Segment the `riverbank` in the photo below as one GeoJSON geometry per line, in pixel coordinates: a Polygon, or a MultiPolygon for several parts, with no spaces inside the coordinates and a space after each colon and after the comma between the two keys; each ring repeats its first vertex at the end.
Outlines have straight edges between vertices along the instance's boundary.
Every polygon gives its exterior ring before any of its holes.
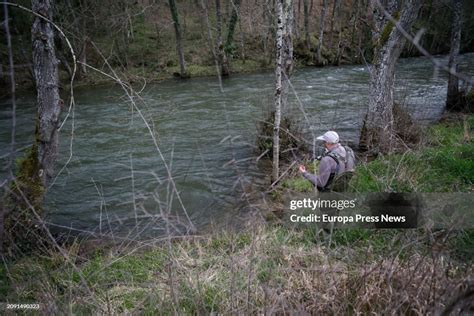
{"type": "MultiPolygon", "coordinates": [[[[349,184],[349,191],[357,193],[374,192],[421,192],[425,193],[442,192],[473,192],[474,174],[474,147],[472,143],[472,129],[474,125],[474,115],[448,114],[442,118],[440,122],[422,131],[421,140],[416,149],[408,149],[402,154],[395,154],[380,157],[367,163],[358,164],[357,171],[349,184]]],[[[298,172],[293,172],[283,182],[283,188],[297,192],[310,192],[314,189],[310,182],[305,180],[298,172]]],[[[317,168],[313,162],[307,160],[305,164],[308,171],[314,173],[317,168]]]]}
{"type": "MultiPolygon", "coordinates": [[[[105,247],[102,242],[82,241],[67,245],[62,253],[52,249],[48,254],[22,258],[0,266],[0,296],[3,303],[39,303],[43,313],[104,313],[108,314],[127,313],[193,314],[200,313],[240,314],[306,312],[319,314],[368,313],[382,314],[396,310],[404,314],[416,313],[427,314],[444,309],[455,300],[473,273],[474,247],[474,231],[382,230],[344,229],[328,232],[311,227],[298,226],[291,228],[276,223],[256,220],[240,232],[221,232],[204,236],[191,236],[172,241],[166,240],[148,242],[132,241],[105,247]]],[[[358,167],[352,186],[357,192],[387,190],[430,192],[472,192],[474,147],[470,139],[474,119],[472,115],[463,120],[455,115],[429,128],[425,144],[418,150],[401,155],[387,156],[358,167]],[[397,177],[386,177],[393,173],[397,170],[397,177]]]]}
{"type": "MultiPolygon", "coordinates": [[[[141,89],[146,84],[152,84],[174,79],[178,80],[182,80],[211,77],[217,78],[217,71],[215,65],[205,64],[192,64],[187,67],[188,78],[182,79],[177,75],[179,72],[179,66],[171,64],[171,66],[165,66],[158,68],[153,66],[133,65],[126,69],[116,68],[112,70],[121,81],[141,89]]],[[[232,62],[230,73],[230,77],[237,75],[248,74],[255,74],[274,70],[273,65],[265,60],[250,57],[244,60],[239,59],[232,62]]],[[[110,69],[105,68],[99,71],[95,70],[88,70],[87,74],[82,74],[76,73],[74,81],[74,88],[87,88],[93,86],[112,85],[117,83],[115,80],[104,74],[112,75],[110,69]]],[[[19,94],[26,91],[30,92],[34,90],[34,84],[28,73],[18,73],[16,92],[19,94]]],[[[69,94],[71,78],[68,73],[64,71],[60,71],[60,89],[69,94]]],[[[295,60],[295,70],[298,70],[315,67],[314,65],[308,65],[301,61],[295,60]]],[[[0,87],[4,86],[5,94],[0,95],[0,98],[7,97],[10,90],[9,82],[0,83],[0,87]]],[[[360,61],[343,62],[338,65],[361,65],[360,61]]],[[[320,67],[336,66],[333,63],[319,66],[320,67]]]]}
{"type": "MultiPolygon", "coordinates": [[[[78,62],[75,82],[77,86],[87,86],[99,84],[111,83],[111,79],[95,70],[111,74],[109,67],[125,82],[139,84],[157,82],[179,76],[180,69],[175,32],[167,3],[158,3],[151,5],[136,3],[127,5],[127,10],[112,3],[105,13],[102,6],[93,4],[88,9],[92,15],[86,14],[81,17],[84,28],[75,29],[69,22],[78,18],[70,6],[58,4],[58,25],[66,31],[78,62]],[[123,26],[118,27],[115,15],[120,16],[124,15],[124,9],[128,13],[134,12],[123,26]],[[98,20],[96,14],[102,16],[98,20]]],[[[275,59],[272,21],[261,20],[268,8],[259,3],[246,3],[239,14],[239,21],[231,45],[226,47],[231,76],[235,74],[252,73],[273,69],[275,59]]],[[[199,3],[181,3],[179,9],[182,22],[182,45],[187,75],[192,78],[211,76],[217,76],[214,54],[216,53],[215,14],[210,14],[208,26],[199,3]]],[[[15,67],[15,78],[18,93],[24,90],[33,88],[30,35],[31,17],[12,10],[18,17],[13,15],[12,26],[19,28],[14,30],[12,47],[15,67]]],[[[356,28],[337,29],[332,27],[326,31],[326,38],[332,40],[324,42],[321,48],[321,65],[337,65],[363,61],[359,53],[360,47],[356,40],[356,28]]],[[[314,29],[308,34],[309,44],[298,31],[294,36],[294,62],[296,66],[314,65],[319,33],[314,29]]],[[[74,67],[71,50],[58,35],[56,46],[56,54],[60,62],[58,66],[61,84],[66,91],[74,67]]],[[[9,78],[5,75],[7,66],[0,67],[0,87],[9,92],[9,78]]],[[[226,35],[232,7],[226,6],[223,10],[223,33],[218,36],[226,35]]],[[[7,60],[6,47],[1,40],[0,45],[1,56],[7,60]]],[[[318,15],[315,10],[311,17],[315,19],[318,15]]],[[[449,52],[444,48],[443,52],[449,52]]]]}

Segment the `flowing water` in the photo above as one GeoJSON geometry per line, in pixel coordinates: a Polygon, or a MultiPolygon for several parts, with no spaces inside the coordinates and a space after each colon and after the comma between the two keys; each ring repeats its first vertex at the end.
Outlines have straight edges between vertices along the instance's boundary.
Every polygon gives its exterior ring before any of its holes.
{"type": "MultiPolygon", "coordinates": [[[[119,87],[92,87],[76,89],[74,121],[70,115],[60,134],[60,158],[56,169],[63,169],[48,192],[46,201],[47,221],[57,230],[78,232],[82,230],[110,234],[154,236],[163,234],[166,227],[174,231],[183,232],[190,227],[186,214],[199,231],[211,224],[222,225],[239,223],[246,212],[246,201],[242,202],[242,192],[255,184],[264,184],[268,179],[268,171],[263,160],[256,162],[257,153],[255,149],[257,122],[265,117],[263,108],[272,103],[274,78],[272,72],[258,74],[234,76],[223,82],[223,94],[215,78],[202,78],[183,81],[171,81],[146,86],[137,103],[149,125],[152,134],[119,87]],[[72,154],[70,158],[72,121],[74,125],[72,154]],[[167,167],[175,181],[169,181],[167,167]],[[157,149],[151,135],[157,139],[157,149]]],[[[343,141],[356,143],[367,101],[368,89],[368,73],[366,67],[358,65],[297,70],[292,77],[293,92],[290,98],[290,112],[304,126],[305,137],[310,143],[315,136],[329,128],[338,131],[343,141]],[[302,105],[305,109],[306,117],[300,111],[302,105]]],[[[442,113],[446,94],[447,79],[445,74],[434,70],[430,61],[425,58],[401,59],[397,65],[396,98],[398,102],[407,106],[413,116],[425,123],[438,119],[442,113]]],[[[18,148],[32,143],[34,130],[34,95],[22,95],[17,100],[17,134],[18,148]]],[[[0,102],[0,152],[2,166],[6,163],[10,144],[11,109],[8,99],[0,102]]],[[[460,70],[467,74],[474,75],[474,54],[462,55],[460,70]]],[[[1,171],[1,179],[5,178],[5,171],[1,171]]],[[[438,57],[445,62],[447,57],[438,57]]]]}

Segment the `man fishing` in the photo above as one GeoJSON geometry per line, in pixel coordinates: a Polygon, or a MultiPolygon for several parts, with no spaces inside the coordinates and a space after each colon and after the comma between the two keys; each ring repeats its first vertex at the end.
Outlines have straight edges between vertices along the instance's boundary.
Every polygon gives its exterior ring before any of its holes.
{"type": "Polygon", "coordinates": [[[307,172],[304,165],[300,165],[299,169],[303,176],[314,184],[320,192],[328,191],[331,184],[335,176],[347,171],[352,171],[354,168],[354,155],[352,151],[349,147],[345,147],[339,144],[339,135],[334,131],[328,131],[316,139],[324,141],[325,154],[321,159],[319,170],[319,174],[315,175],[307,172]]]}

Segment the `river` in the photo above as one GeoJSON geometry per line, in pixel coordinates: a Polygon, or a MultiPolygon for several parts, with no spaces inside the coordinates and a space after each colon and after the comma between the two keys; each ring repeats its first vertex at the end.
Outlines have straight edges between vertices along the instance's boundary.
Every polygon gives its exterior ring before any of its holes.
{"type": "MultiPolygon", "coordinates": [[[[182,233],[190,227],[186,214],[198,231],[206,229],[212,224],[223,227],[241,222],[248,209],[241,193],[255,183],[263,185],[268,178],[268,168],[262,168],[263,161],[256,162],[257,153],[255,147],[257,121],[264,117],[264,107],[272,103],[274,78],[272,72],[248,75],[236,75],[224,81],[222,94],[215,78],[198,78],[185,81],[171,80],[146,86],[137,104],[153,132],[151,133],[118,86],[78,88],[75,92],[76,104],[73,121],[71,115],[60,133],[60,158],[57,167],[61,172],[47,194],[46,203],[47,220],[54,231],[74,233],[85,231],[129,237],[146,237],[161,236],[167,232],[165,228],[182,233]],[[72,122],[75,128],[70,158],[72,122]],[[173,182],[169,181],[166,165],[172,174],[173,182]],[[154,144],[151,134],[157,139],[158,149],[154,144]]],[[[292,77],[293,92],[290,98],[290,112],[302,125],[308,141],[328,129],[337,130],[344,141],[356,144],[367,101],[368,89],[368,73],[365,66],[349,66],[297,69],[292,77]],[[300,112],[301,105],[305,107],[306,119],[300,112]]],[[[435,69],[427,58],[400,59],[396,73],[396,99],[424,124],[437,120],[442,114],[446,95],[447,75],[435,69]]],[[[17,98],[17,134],[18,148],[32,143],[34,130],[34,95],[23,94],[17,98]]],[[[9,151],[11,116],[10,100],[0,100],[0,153],[2,166],[8,160],[4,157],[9,151]]],[[[474,75],[474,54],[461,55],[460,70],[467,74],[474,75]]],[[[446,57],[440,55],[439,60],[447,61],[446,57]]],[[[6,176],[2,169],[1,180],[6,176]]]]}

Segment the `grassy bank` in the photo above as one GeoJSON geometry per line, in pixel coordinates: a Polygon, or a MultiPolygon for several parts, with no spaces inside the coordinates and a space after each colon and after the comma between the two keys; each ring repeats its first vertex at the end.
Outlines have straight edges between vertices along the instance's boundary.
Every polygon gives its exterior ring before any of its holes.
{"type": "MultiPolygon", "coordinates": [[[[49,254],[22,258],[0,266],[0,294],[3,302],[15,303],[40,302],[43,313],[158,314],[263,314],[310,312],[316,314],[377,313],[424,314],[443,309],[455,299],[473,273],[474,247],[474,231],[374,230],[352,229],[329,232],[310,226],[289,227],[273,223],[256,222],[239,232],[220,232],[212,235],[188,237],[180,240],[151,243],[135,242],[126,246],[90,247],[88,242],[75,243],[66,247],[63,254],[53,249],[49,254]]],[[[472,192],[473,148],[472,142],[465,142],[463,121],[454,120],[429,128],[427,144],[418,150],[378,159],[360,167],[352,183],[354,190],[367,191],[391,188],[400,190],[453,191],[472,192]]],[[[472,115],[468,121],[472,125],[472,115]]]]}
{"type": "Polygon", "coordinates": [[[341,230],[330,235],[310,229],[292,230],[284,227],[261,225],[237,234],[223,233],[211,237],[197,238],[141,249],[134,247],[97,252],[86,257],[79,254],[77,245],[69,248],[68,255],[75,268],[56,252],[46,256],[22,259],[2,267],[2,291],[4,302],[39,302],[47,313],[100,313],[191,314],[216,312],[226,314],[234,312],[244,314],[287,312],[346,313],[350,311],[382,313],[395,310],[405,313],[426,313],[443,307],[466,279],[472,275],[472,262],[462,256],[467,239],[473,241],[474,235],[445,233],[433,234],[413,230],[396,231],[341,230]]]}
{"type": "MultiPolygon", "coordinates": [[[[429,127],[424,132],[423,140],[417,148],[408,150],[402,154],[395,154],[380,157],[367,163],[359,163],[355,174],[350,183],[350,190],[356,192],[474,192],[474,146],[471,139],[472,131],[474,124],[474,115],[463,116],[459,115],[448,115],[439,123],[429,127]]],[[[283,181],[283,187],[299,192],[310,192],[314,187],[296,172],[283,181]]],[[[307,161],[306,166],[309,171],[314,173],[318,165],[307,161]]]]}
{"type": "Polygon", "coordinates": [[[356,175],[353,179],[351,185],[356,192],[377,192],[381,191],[404,192],[473,192],[474,176],[474,146],[470,138],[474,124],[474,116],[470,115],[464,118],[455,116],[447,117],[445,121],[430,127],[426,132],[425,144],[420,145],[417,150],[411,150],[404,153],[381,158],[359,167],[356,175]]]}

